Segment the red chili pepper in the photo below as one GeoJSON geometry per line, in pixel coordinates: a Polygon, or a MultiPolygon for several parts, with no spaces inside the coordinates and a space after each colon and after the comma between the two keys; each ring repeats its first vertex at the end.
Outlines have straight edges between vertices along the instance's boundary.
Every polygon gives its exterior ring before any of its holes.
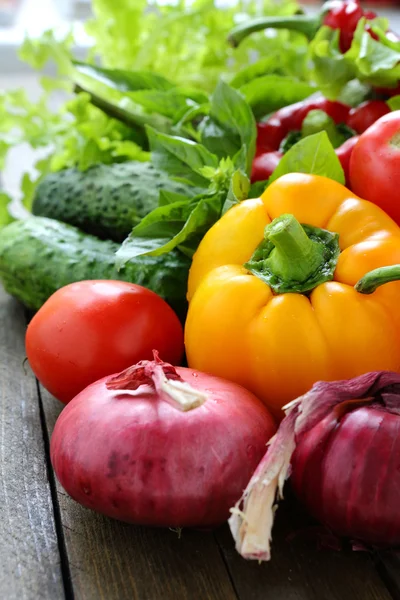
{"type": "Polygon", "coordinates": [[[359,134],[363,133],[367,129],[381,117],[390,112],[390,109],[386,102],[378,100],[373,100],[371,101],[367,101],[361,104],[357,107],[351,109],[346,123],[348,126],[359,134]]]}
{"type": "Polygon", "coordinates": [[[267,151],[278,150],[282,141],[290,131],[300,131],[305,118],[310,111],[319,109],[325,111],[337,124],[346,122],[350,111],[350,107],[339,102],[329,101],[320,94],[311,96],[303,101],[290,105],[279,110],[275,113],[264,123],[259,123],[257,127],[258,131],[256,156],[267,151]]]}
{"type": "Polygon", "coordinates": [[[257,123],[257,142],[256,155],[263,154],[272,150],[278,150],[281,142],[283,140],[287,133],[283,126],[283,125],[279,118],[274,115],[265,122],[257,123]]]}
{"type": "Polygon", "coordinates": [[[375,88],[376,93],[383,96],[392,97],[400,94],[400,84],[394,88],[375,88]]]}
{"type": "MultiPolygon", "coordinates": [[[[270,151],[255,156],[253,163],[251,177],[251,182],[264,181],[270,177],[279,163],[283,155],[280,151],[270,151]]],[[[338,148],[336,149],[336,153],[340,161],[345,174],[346,182],[347,184],[349,180],[349,170],[350,160],[353,149],[359,138],[359,136],[353,136],[338,148]]]]}
{"type": "Polygon", "coordinates": [[[280,151],[271,151],[259,155],[254,158],[252,166],[251,181],[253,183],[259,181],[264,181],[268,179],[272,174],[279,163],[283,155],[280,151]]]}
{"type": "Polygon", "coordinates": [[[338,148],[335,151],[339,159],[345,174],[346,185],[348,185],[350,179],[349,175],[350,165],[350,161],[353,150],[357,142],[358,142],[359,136],[354,136],[345,142],[338,148]]]}

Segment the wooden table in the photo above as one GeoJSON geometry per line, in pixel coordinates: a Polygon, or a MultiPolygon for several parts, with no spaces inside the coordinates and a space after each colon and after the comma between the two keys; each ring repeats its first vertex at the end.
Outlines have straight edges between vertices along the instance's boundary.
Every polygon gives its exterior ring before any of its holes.
{"type": "Polygon", "coordinates": [[[24,360],[24,337],[26,318],[23,307],[0,290],[0,406],[1,410],[0,453],[0,600],[223,600],[381,600],[400,599],[400,561],[396,554],[387,553],[372,555],[365,552],[335,551],[319,548],[298,507],[293,503],[281,510],[274,533],[273,561],[262,565],[245,561],[236,554],[227,526],[213,532],[184,531],[179,539],[177,532],[130,526],[105,518],[81,507],[66,495],[56,481],[49,460],[49,439],[61,406],[39,386],[24,360]]]}

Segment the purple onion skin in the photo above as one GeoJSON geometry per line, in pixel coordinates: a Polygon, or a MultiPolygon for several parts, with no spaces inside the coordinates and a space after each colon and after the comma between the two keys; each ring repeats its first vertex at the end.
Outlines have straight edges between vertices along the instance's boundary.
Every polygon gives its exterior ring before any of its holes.
{"type": "Polygon", "coordinates": [[[310,429],[298,436],[296,449],[292,457],[292,468],[291,481],[296,494],[313,516],[337,534],[375,546],[395,546],[400,544],[400,417],[376,401],[369,405],[356,407],[340,416],[339,405],[310,429]]]}
{"type": "Polygon", "coordinates": [[[204,405],[183,413],[153,393],[144,392],[134,397],[121,389],[118,394],[106,388],[107,377],[89,386],[66,406],[57,421],[51,441],[51,461],[58,479],[65,490],[72,498],[84,506],[110,517],[135,524],[164,527],[212,527],[220,525],[229,518],[229,509],[238,499],[265,451],[266,444],[276,430],[275,424],[264,404],[248,391],[233,383],[189,369],[177,366],[176,371],[183,381],[209,395],[204,405]]]}

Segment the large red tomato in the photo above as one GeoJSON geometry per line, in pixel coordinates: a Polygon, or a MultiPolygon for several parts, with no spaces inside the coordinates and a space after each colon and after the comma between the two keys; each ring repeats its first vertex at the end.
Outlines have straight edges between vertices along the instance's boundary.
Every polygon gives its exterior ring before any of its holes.
{"type": "Polygon", "coordinates": [[[153,292],[137,285],[119,281],[101,280],[76,282],[60,289],[52,295],[31,320],[26,333],[26,353],[33,372],[46,389],[62,402],[67,403],[88,385],[107,375],[120,371],[144,359],[152,360],[152,350],[156,349],[164,360],[178,365],[183,356],[183,330],[178,318],[166,302],[153,292]]]}
{"type": "Polygon", "coordinates": [[[352,152],[350,163],[350,186],[353,192],[362,198],[371,201],[380,207],[400,225],[400,198],[399,193],[400,171],[400,111],[395,111],[382,117],[378,120],[361,135],[352,152]]]}

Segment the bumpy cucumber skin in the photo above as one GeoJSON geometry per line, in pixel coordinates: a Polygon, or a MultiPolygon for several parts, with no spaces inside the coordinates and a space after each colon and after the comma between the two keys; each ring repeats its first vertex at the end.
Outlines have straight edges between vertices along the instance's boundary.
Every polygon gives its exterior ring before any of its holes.
{"type": "Polygon", "coordinates": [[[88,233],[104,239],[109,239],[120,242],[128,236],[134,226],[147,214],[158,206],[159,191],[163,189],[187,195],[187,186],[171,180],[165,173],[156,170],[151,163],[129,162],[111,165],[96,164],[84,172],[71,168],[46,176],[37,187],[32,207],[32,214],[59,220],[73,225],[88,233]]]}
{"type": "Polygon", "coordinates": [[[115,253],[119,245],[111,241],[104,241],[84,233],[72,226],[45,217],[30,217],[25,220],[15,221],[0,231],[0,278],[6,291],[21,301],[28,308],[37,311],[56,290],[68,284],[78,281],[92,279],[110,279],[127,281],[147,287],[161,296],[172,306],[179,316],[183,317],[186,311],[186,296],[187,282],[190,260],[178,252],[173,252],[157,257],[139,257],[118,271],[115,265],[115,253]]]}

